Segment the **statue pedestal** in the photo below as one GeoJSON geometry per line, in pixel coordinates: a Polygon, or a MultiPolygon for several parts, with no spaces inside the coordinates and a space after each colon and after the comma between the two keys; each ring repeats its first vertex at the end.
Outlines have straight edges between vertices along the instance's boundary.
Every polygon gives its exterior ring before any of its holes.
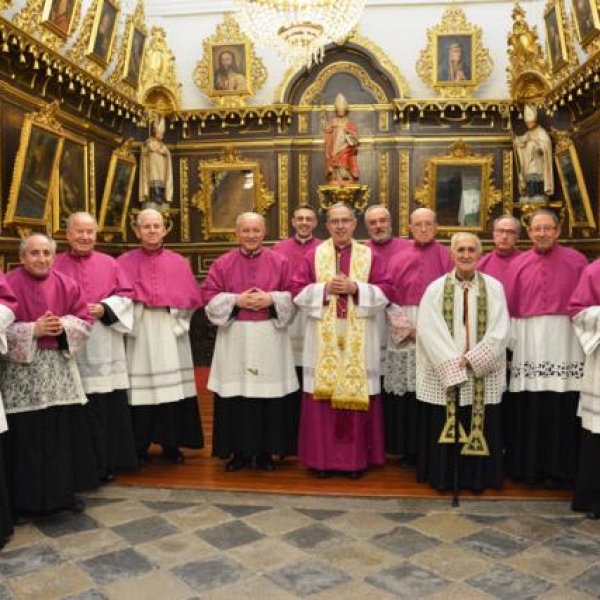
{"type": "Polygon", "coordinates": [[[521,212],[520,221],[525,228],[529,228],[529,221],[533,213],[537,210],[542,208],[550,210],[557,214],[560,223],[563,223],[565,216],[565,204],[561,201],[551,201],[548,197],[542,196],[536,196],[535,198],[531,197],[520,197],[518,202],[514,203],[514,208],[515,212],[521,212]]]}
{"type": "Polygon", "coordinates": [[[367,206],[370,198],[370,191],[368,186],[357,183],[351,183],[345,184],[341,183],[331,183],[318,186],[318,199],[320,208],[325,211],[334,204],[342,201],[352,207],[356,213],[363,213],[367,206]]]}

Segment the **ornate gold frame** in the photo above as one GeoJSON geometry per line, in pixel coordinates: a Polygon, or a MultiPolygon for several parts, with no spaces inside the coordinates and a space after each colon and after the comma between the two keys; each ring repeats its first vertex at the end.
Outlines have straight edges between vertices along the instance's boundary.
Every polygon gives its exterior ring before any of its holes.
{"type": "Polygon", "coordinates": [[[215,34],[203,40],[203,54],[201,59],[196,65],[193,76],[195,84],[203,93],[220,106],[244,106],[246,99],[252,97],[265,83],[267,76],[267,71],[261,59],[256,56],[252,40],[242,32],[237,22],[231,13],[225,13],[223,22],[217,26],[215,34]],[[245,63],[244,75],[246,82],[246,90],[216,90],[214,86],[214,49],[221,46],[240,46],[244,47],[245,63]]]}
{"type": "Polygon", "coordinates": [[[87,55],[94,60],[105,67],[109,65],[115,44],[119,18],[120,14],[120,7],[116,0],[99,0],[94,17],[94,21],[90,37],[87,51],[87,55]],[[101,17],[105,4],[110,5],[115,14],[114,24],[106,56],[106,58],[101,57],[94,52],[94,48],[96,44],[101,17]]]}
{"type": "Polygon", "coordinates": [[[422,51],[416,65],[417,73],[426,85],[445,98],[457,97],[462,98],[468,96],[482,84],[489,76],[492,70],[493,63],[488,50],[483,47],[481,27],[473,25],[468,22],[462,9],[456,5],[452,4],[445,11],[439,24],[427,30],[428,45],[422,51]],[[471,49],[471,79],[458,81],[440,81],[438,70],[438,51],[440,38],[453,36],[457,38],[470,37],[471,49]]]}
{"type": "Polygon", "coordinates": [[[569,57],[567,48],[565,28],[566,22],[566,17],[564,14],[564,7],[560,1],[548,0],[544,13],[544,26],[547,56],[551,71],[554,75],[569,65],[569,57]],[[548,22],[552,13],[555,14],[558,32],[561,58],[560,64],[557,60],[556,62],[550,47],[548,22]]]}
{"type": "Polygon", "coordinates": [[[111,241],[115,234],[120,234],[124,240],[126,238],[127,216],[137,169],[137,162],[135,157],[132,152],[132,140],[127,140],[120,147],[113,151],[110,162],[102,199],[98,227],[98,231],[102,233],[105,241],[111,241]],[[115,226],[105,226],[106,218],[112,194],[116,171],[119,163],[124,163],[132,167],[130,172],[126,190],[121,214],[119,218],[119,225],[115,226]]]}
{"type": "Polygon", "coordinates": [[[40,24],[50,30],[55,35],[65,41],[71,36],[78,22],[81,8],[82,0],[74,0],[71,14],[69,20],[69,25],[67,31],[65,32],[57,26],[54,22],[50,21],[50,12],[53,4],[53,0],[44,0],[40,24]]]}
{"type": "Polygon", "coordinates": [[[55,117],[58,110],[58,100],[35,113],[26,114],[21,133],[19,147],[15,161],[9,196],[9,200],[4,222],[5,226],[20,226],[23,231],[28,230],[32,227],[41,227],[47,230],[49,226],[49,201],[52,197],[58,175],[58,167],[61,155],[64,136],[64,130],[55,117]],[[19,211],[20,206],[23,202],[24,195],[21,191],[23,181],[24,171],[30,151],[30,140],[36,130],[56,139],[56,144],[51,161],[48,180],[43,186],[48,188],[45,193],[42,217],[31,217],[19,211]]]}
{"type": "Polygon", "coordinates": [[[592,45],[596,50],[598,45],[597,43],[591,44],[596,40],[600,34],[600,16],[596,0],[584,0],[588,6],[590,10],[594,27],[595,29],[592,33],[585,36],[582,33],[580,26],[580,22],[578,18],[578,12],[576,8],[576,0],[571,0],[572,18],[577,38],[581,46],[586,52],[590,52],[592,45]]]}
{"type": "Polygon", "coordinates": [[[262,174],[259,161],[240,157],[235,148],[228,147],[222,150],[220,158],[200,161],[198,166],[199,190],[191,199],[191,204],[202,213],[203,219],[204,239],[208,240],[215,239],[231,240],[235,238],[235,227],[218,227],[213,224],[212,215],[212,204],[213,180],[216,173],[221,172],[237,172],[242,171],[252,173],[254,185],[254,211],[264,216],[270,207],[275,203],[274,192],[269,191],[265,180],[262,174]]]}
{"type": "Polygon", "coordinates": [[[64,212],[60,196],[60,183],[62,162],[66,152],[68,144],[81,146],[83,150],[83,165],[79,165],[83,170],[83,188],[80,192],[83,197],[83,207],[77,207],[75,212],[81,210],[90,212],[89,178],[89,168],[90,162],[87,140],[68,131],[64,131],[64,140],[61,154],[61,158],[58,164],[58,175],[55,179],[52,195],[52,234],[56,237],[65,237],[65,229],[61,227],[61,216],[64,212]]]}
{"type": "Polygon", "coordinates": [[[582,230],[585,235],[589,235],[590,230],[596,229],[596,224],[591,205],[587,187],[578,156],[577,150],[573,141],[567,134],[559,138],[555,150],[555,162],[559,177],[569,216],[569,236],[574,229],[582,230]],[[575,183],[581,198],[581,203],[585,216],[585,220],[577,219],[577,215],[574,207],[574,201],[571,188],[575,183]],[[565,169],[563,159],[570,159],[570,163],[572,168],[572,176],[575,176],[575,181],[570,181],[565,169]]]}
{"type": "Polygon", "coordinates": [[[476,167],[481,169],[480,190],[479,225],[460,225],[452,226],[438,223],[438,231],[443,235],[449,235],[461,231],[468,231],[480,233],[485,231],[490,214],[493,208],[502,202],[503,195],[501,190],[495,188],[493,181],[493,155],[481,155],[473,153],[463,140],[459,140],[450,147],[448,154],[430,157],[426,165],[423,185],[415,190],[415,201],[422,206],[429,208],[437,212],[436,208],[438,203],[436,196],[438,173],[438,167],[476,167]]]}

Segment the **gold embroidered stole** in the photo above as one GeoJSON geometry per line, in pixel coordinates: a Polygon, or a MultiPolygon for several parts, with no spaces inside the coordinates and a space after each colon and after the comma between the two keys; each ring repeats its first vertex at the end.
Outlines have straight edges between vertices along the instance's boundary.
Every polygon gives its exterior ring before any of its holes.
{"type": "MultiPolygon", "coordinates": [[[[458,391],[453,388],[448,389],[446,402],[447,412],[447,417],[445,425],[438,441],[440,443],[455,443],[455,429],[457,422],[459,429],[459,443],[464,444],[461,454],[475,456],[489,456],[489,448],[484,435],[485,395],[485,378],[475,377],[473,382],[474,392],[471,420],[471,429],[469,435],[467,436],[462,425],[458,419],[458,391]]],[[[484,279],[481,274],[477,272],[479,288],[479,293],[477,303],[477,343],[483,339],[487,328],[487,292],[484,279]]],[[[454,336],[454,287],[455,281],[451,276],[447,276],[444,283],[443,312],[444,319],[451,335],[454,336]]]]}
{"type": "MultiPolygon", "coordinates": [[[[315,374],[314,399],[319,400],[330,400],[333,408],[367,411],[369,405],[368,384],[366,362],[366,319],[358,318],[352,296],[347,296],[347,307],[345,336],[340,336],[337,329],[337,295],[332,295],[319,324],[319,344],[315,374]]],[[[337,258],[333,241],[329,239],[321,244],[317,249],[315,257],[316,276],[317,282],[328,283],[337,273],[337,258]]],[[[370,271],[372,256],[369,248],[352,240],[349,276],[351,280],[367,283],[370,271]]]]}

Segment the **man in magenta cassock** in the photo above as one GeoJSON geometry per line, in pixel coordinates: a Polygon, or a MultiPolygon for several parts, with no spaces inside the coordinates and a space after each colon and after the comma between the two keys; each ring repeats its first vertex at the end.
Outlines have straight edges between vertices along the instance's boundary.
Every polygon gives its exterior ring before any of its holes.
{"type": "Polygon", "coordinates": [[[384,267],[369,248],[352,239],[357,223],[352,208],[340,203],[328,208],[327,227],[331,237],[310,253],[292,281],[296,305],[307,314],[307,324],[304,355],[304,387],[298,447],[299,459],[323,478],[333,471],[347,472],[354,479],[371,465],[381,465],[385,461],[380,383],[380,345],[377,315],[385,309],[389,282],[384,267]]]}
{"type": "Polygon", "coordinates": [[[521,229],[520,221],[511,215],[502,215],[494,220],[492,231],[493,235],[494,249],[490,252],[482,256],[477,267],[479,271],[493,277],[504,284],[509,273],[514,260],[521,255],[521,251],[516,247],[521,229]]]}

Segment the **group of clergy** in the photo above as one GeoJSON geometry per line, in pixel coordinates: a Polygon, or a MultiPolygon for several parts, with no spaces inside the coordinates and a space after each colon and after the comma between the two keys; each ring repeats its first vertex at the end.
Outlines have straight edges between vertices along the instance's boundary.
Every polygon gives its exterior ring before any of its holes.
{"type": "Polygon", "coordinates": [[[56,242],[41,233],[24,238],[19,249],[21,266],[0,279],[0,546],[12,535],[13,520],[65,508],[83,510],[76,493],[113,479],[116,470],[148,463],[150,443],[162,445],[163,460],[176,464],[185,461],[180,448],[202,448],[203,442],[189,335],[192,313],[201,306],[218,331],[207,388],[214,392],[213,455],[226,461],[227,472],[252,466],[269,473],[277,468],[274,458],[295,455],[321,479],[340,472],[353,480],[390,454],[399,456],[401,465],[416,465],[417,479],[443,491],[454,485],[481,493],[487,487],[502,488],[503,473],[528,484],[562,488],[576,483],[573,508],[600,517],[600,477],[594,460],[600,451],[600,301],[600,262],[588,266],[583,254],[559,244],[560,226],[555,213],[541,209],[532,215],[527,228],[533,247],[524,253],[516,249],[521,227],[517,219],[504,215],[493,222],[494,251],[483,257],[480,239],[468,232],[453,235],[449,249],[436,241],[436,213],[426,208],[414,210],[410,218],[411,241],[391,236],[391,213],[383,206],[370,206],[363,215],[370,240],[364,245],[353,239],[358,220],[350,206],[335,203],[326,212],[327,241],[313,237],[319,218],[311,206],[300,206],[293,214],[294,236],[267,249],[265,218],[255,213],[242,213],[235,222],[238,247],[215,260],[199,288],[186,258],[162,247],[167,231],[161,213],[149,208],[139,213],[135,229],[141,246],[114,259],[95,250],[97,223],[89,213],[74,213],[67,224],[68,251],[56,256],[56,242]]]}

